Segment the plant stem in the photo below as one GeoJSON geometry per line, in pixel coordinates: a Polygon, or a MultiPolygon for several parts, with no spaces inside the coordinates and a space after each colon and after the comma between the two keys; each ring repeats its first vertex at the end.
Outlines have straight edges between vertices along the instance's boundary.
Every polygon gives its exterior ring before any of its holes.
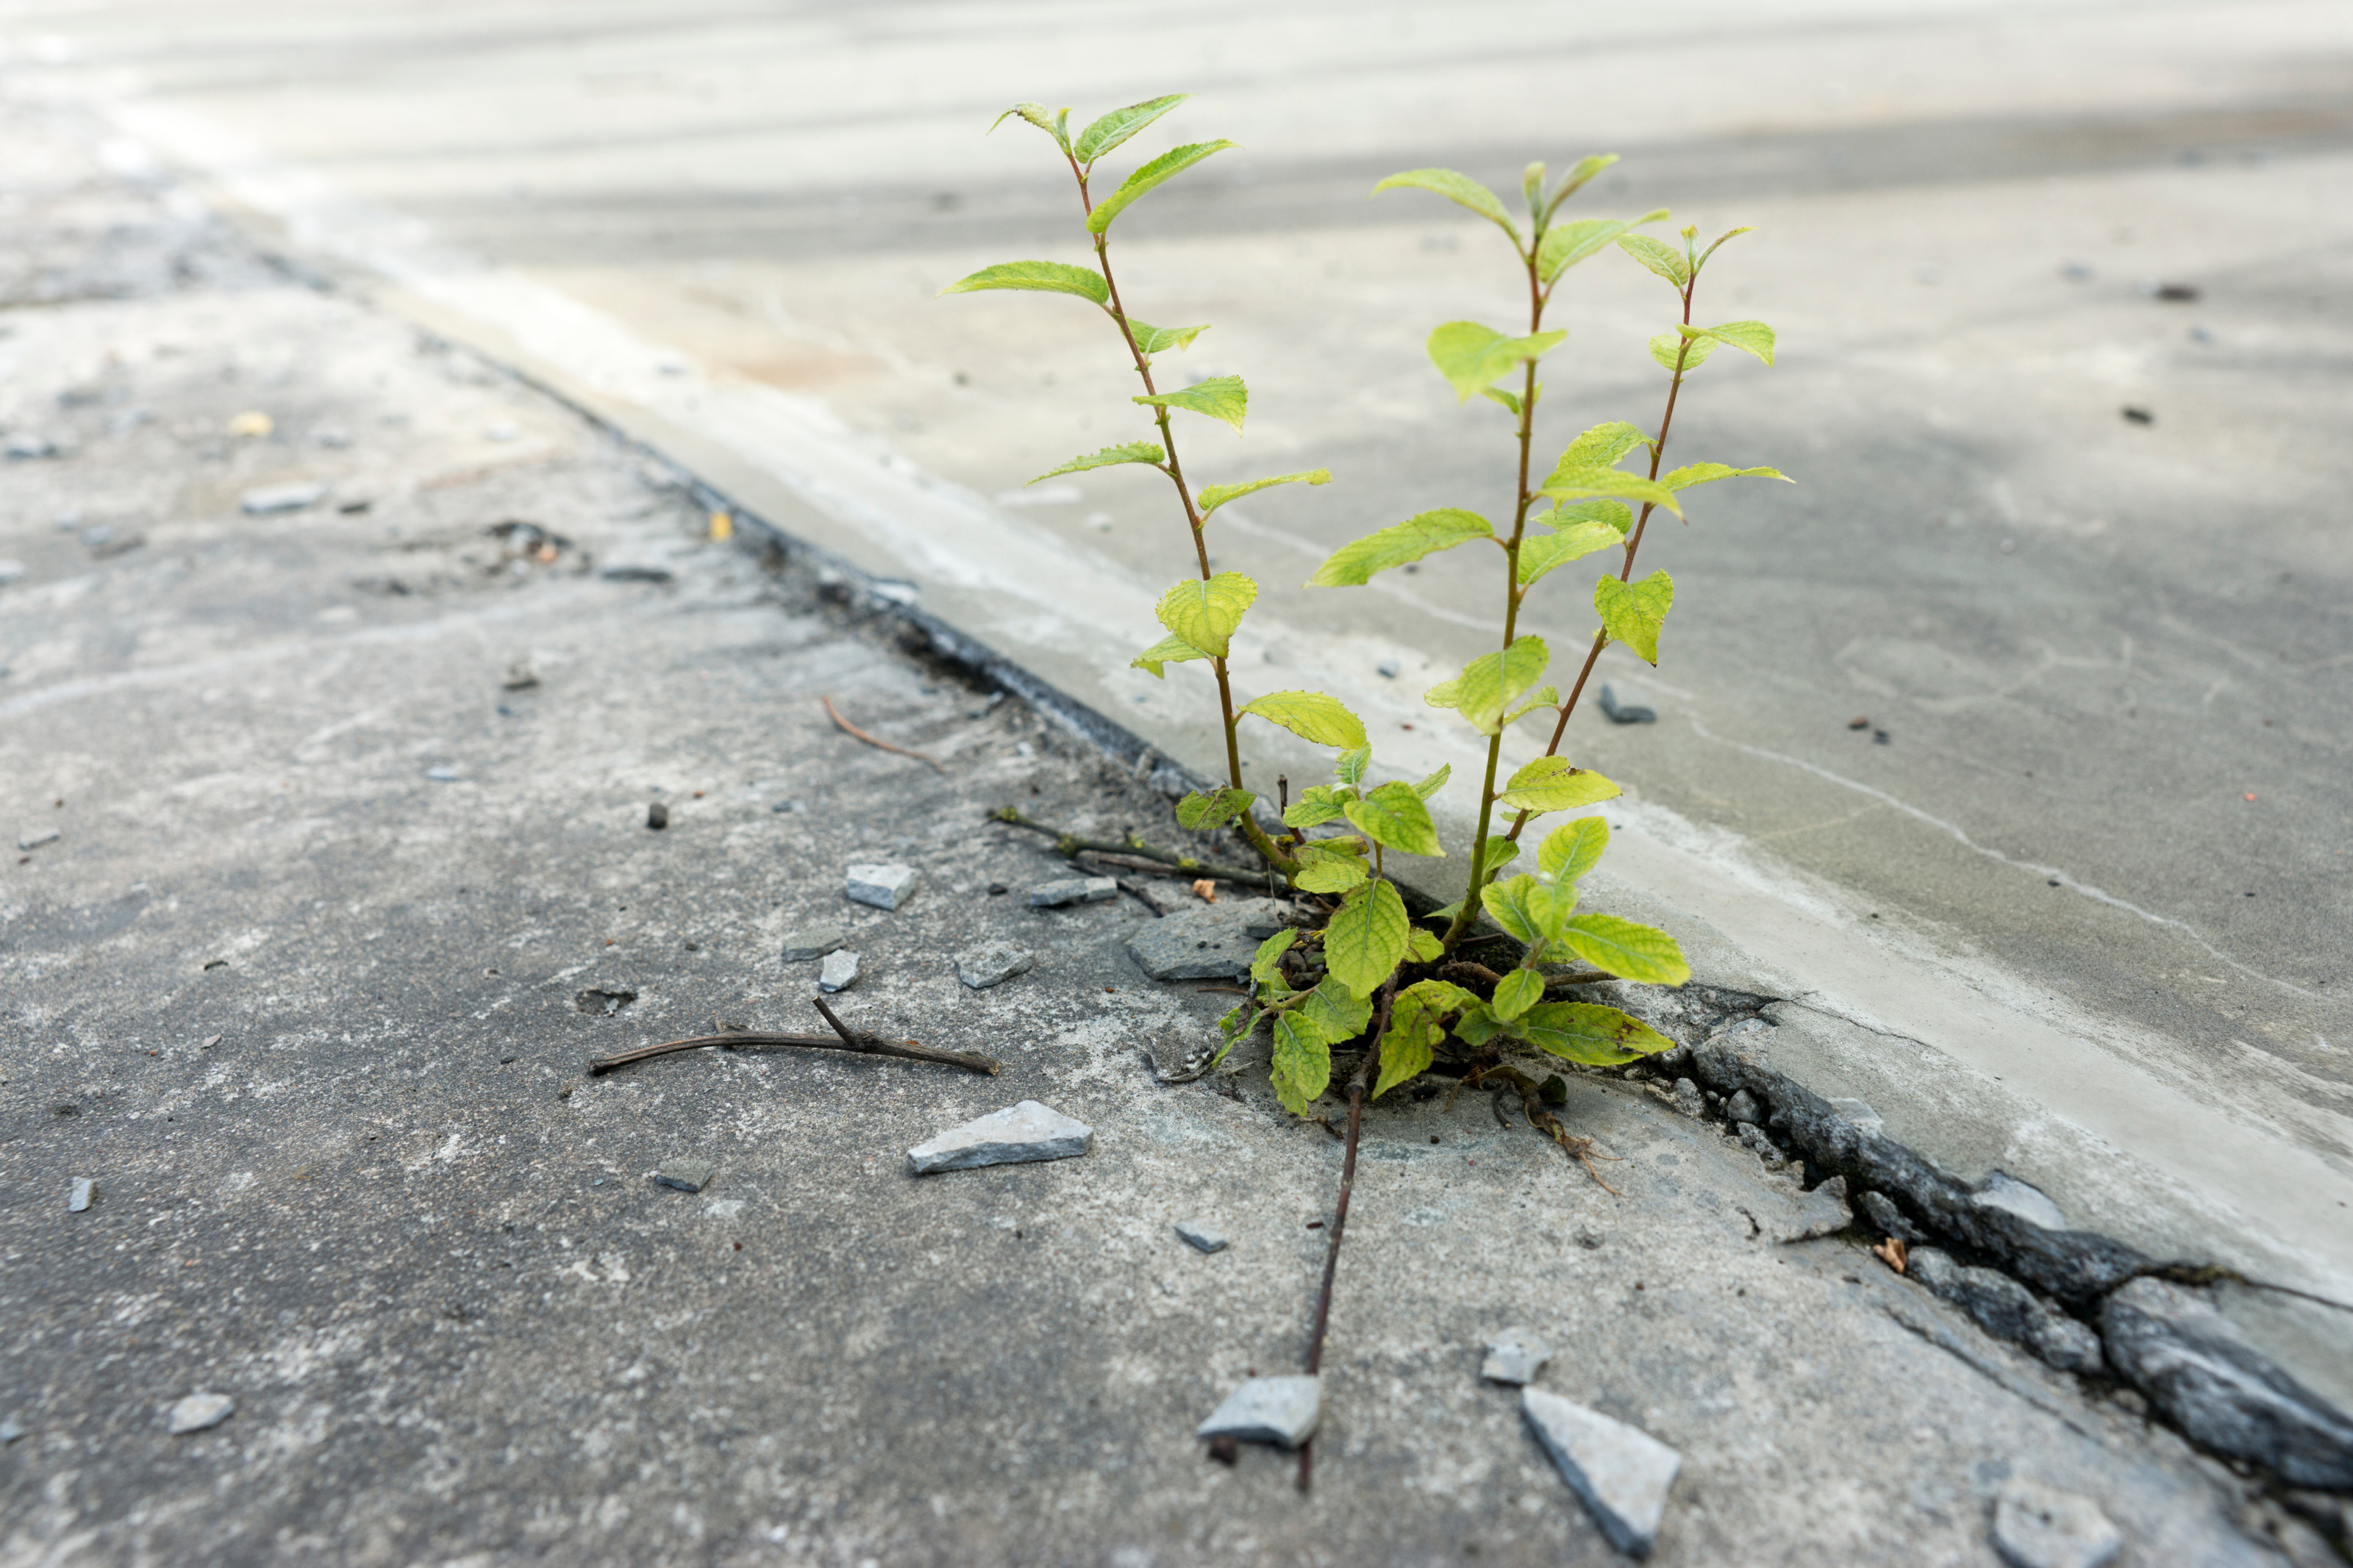
{"type": "Polygon", "coordinates": [[[990,814],[995,820],[1032,830],[1054,839],[1056,850],[1067,858],[1085,851],[1132,856],[1208,879],[1254,883],[1263,874],[1260,871],[1219,865],[1154,846],[1133,835],[1124,841],[1085,839],[1028,817],[1010,805],[990,814]]]}

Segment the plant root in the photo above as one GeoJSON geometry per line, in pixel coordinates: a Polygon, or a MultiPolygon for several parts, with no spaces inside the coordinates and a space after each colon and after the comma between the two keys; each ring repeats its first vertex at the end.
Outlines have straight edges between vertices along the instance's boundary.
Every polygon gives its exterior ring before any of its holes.
{"type": "Polygon", "coordinates": [[[936,758],[883,741],[851,723],[830,702],[829,697],[821,695],[820,701],[828,716],[839,728],[859,740],[873,747],[923,762],[944,775],[948,770],[936,758]]]}

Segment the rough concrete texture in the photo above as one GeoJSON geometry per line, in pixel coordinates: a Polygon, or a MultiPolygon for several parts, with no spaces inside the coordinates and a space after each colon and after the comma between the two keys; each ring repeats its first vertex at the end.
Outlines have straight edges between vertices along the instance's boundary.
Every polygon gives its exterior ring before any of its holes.
{"type": "Polygon", "coordinates": [[[1994,1542],[2004,1561],[2016,1568],[2104,1568],[2115,1560],[2124,1545],[2123,1535],[2092,1501],[2024,1479],[2015,1479],[2005,1487],[1995,1503],[1994,1542]]]}
{"type": "Polygon", "coordinates": [[[1199,1084],[1160,1088],[1139,1058],[1191,1052],[1231,999],[1146,982],[1126,951],[1156,917],[1133,899],[1039,915],[986,891],[1053,872],[1043,842],[983,820],[1007,800],[1082,833],[1170,835],[1165,798],[1009,700],[993,707],[806,566],[706,544],[703,501],[488,367],[202,240],[217,268],[76,260],[103,236],[41,228],[45,213],[101,211],[129,236],[210,234],[111,182],[54,111],[0,103],[8,135],[54,190],[19,211],[49,276],[149,279],[146,296],[13,313],[2,422],[44,421],[69,456],[0,467],[0,551],[29,569],[0,595],[0,805],[63,836],[1,868],[0,1418],[25,1433],[0,1451],[0,1561],[51,1563],[1609,1563],[1615,1556],[1476,1360],[1482,1331],[1512,1320],[1574,1351],[1545,1372],[1550,1389],[1668,1442],[1685,1457],[1656,1555],[1663,1563],[1983,1564],[1992,1497],[2018,1473],[2093,1498],[2149,1563],[2272,1563],[2239,1522],[2251,1489],[2123,1400],[2050,1373],[1878,1264],[1852,1236],[1778,1244],[1803,1200],[1796,1181],[1630,1080],[1572,1072],[1561,1116],[1603,1152],[1614,1197],[1485,1095],[1391,1094],[1372,1109],[1332,1321],[1313,1496],[1271,1452],[1208,1463],[1193,1427],[1240,1381],[1302,1366],[1339,1147],[1274,1106],[1259,1039],[1199,1084]],[[785,932],[841,923],[871,968],[839,1009],[851,1024],[1002,1058],[1003,1077],[824,1052],[694,1052],[588,1079],[586,1058],[726,1023],[807,1029],[811,972],[777,960],[785,932]],[[913,1180],[899,1153],[934,1131],[1031,1096],[1096,1128],[1090,1157],[913,1180]],[[1000,937],[1039,952],[1030,984],[975,994],[953,977],[948,954],[1000,937]],[[841,868],[892,858],[921,869],[925,894],[891,913],[846,903],[841,868]],[[191,1389],[237,1400],[233,1421],[173,1439],[158,1405],[191,1389]],[[336,505],[248,518],[237,495],[296,479],[330,484],[336,505]],[[647,1178],[681,1149],[723,1168],[724,1197],[679,1194],[647,1178]],[[942,758],[944,775],[841,734],[818,694],[876,734],[942,758]],[[1171,1226],[1205,1212],[1248,1243],[1207,1262],[1171,1226]],[[71,508],[144,537],[107,555],[52,521],[71,508]],[[610,559],[660,562],[670,582],[603,580],[610,559]],[[99,1183],[89,1214],[60,1202],[72,1173],[99,1183]],[[250,409],[273,415],[269,437],[223,434],[250,409]]]}

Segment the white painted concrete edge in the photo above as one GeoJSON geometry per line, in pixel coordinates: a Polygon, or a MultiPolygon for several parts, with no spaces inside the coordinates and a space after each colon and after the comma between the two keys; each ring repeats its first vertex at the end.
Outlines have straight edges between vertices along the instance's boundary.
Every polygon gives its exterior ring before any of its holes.
{"type": "MultiPolygon", "coordinates": [[[[820,401],[703,374],[682,355],[638,337],[618,321],[523,274],[443,247],[425,226],[352,198],[317,173],[269,157],[195,114],[118,85],[98,104],[127,134],[197,177],[224,208],[278,227],[291,249],[353,279],[377,279],[376,299],[572,400],[814,546],[877,578],[912,583],[922,608],[1181,761],[1200,767],[1221,755],[1194,692],[1173,680],[1139,700],[1126,660],[1153,636],[1159,589],[915,467],[836,418],[820,401]]],[[[2029,1102],[2116,1156],[2087,1163],[2078,1179],[2134,1188],[2094,1202],[2053,1177],[2055,1198],[2080,1212],[2153,1205],[2137,1244],[2353,1301],[2353,1175],[2298,1143],[2265,1107],[2291,1102],[2291,1085],[2246,1092],[2254,1056],[2204,1082],[2179,1082],[2158,1042],[2069,1005],[1928,936],[1866,919],[1842,890],[1793,873],[1736,837],[1631,798],[1611,809],[1621,824],[1609,869],[1713,930],[1747,958],[1748,979],[1887,1037],[1914,1041],[2029,1102]]],[[[1257,618],[1236,641],[1239,665],[1281,664],[1289,683],[1331,691],[1393,735],[1398,720],[1429,717],[1411,693],[1362,676],[1386,652],[1257,618]]],[[[1417,774],[1446,763],[1473,774],[1484,760],[1454,727],[1425,723],[1388,758],[1417,774]]],[[[1955,1139],[1915,1138],[1923,1152],[2052,1145],[2044,1130],[2013,1122],[1955,1139]]],[[[2344,1119],[2308,1110],[2327,1142],[2353,1142],[2344,1119]]],[[[1244,521],[1242,529],[1281,547],[1305,543],[1244,521]]],[[[1443,822],[1455,844],[1468,840],[1468,819],[1443,822]]],[[[1289,763],[1279,736],[1261,752],[1289,763]]]]}

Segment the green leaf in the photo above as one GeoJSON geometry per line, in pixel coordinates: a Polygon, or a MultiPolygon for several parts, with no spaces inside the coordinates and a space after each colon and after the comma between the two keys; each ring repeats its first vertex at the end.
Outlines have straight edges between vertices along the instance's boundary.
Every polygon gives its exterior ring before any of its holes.
{"type": "Polygon", "coordinates": [[[1555,530],[1564,530],[1586,521],[1604,521],[1622,537],[1630,531],[1634,520],[1630,509],[1622,502],[1605,499],[1589,499],[1557,504],[1552,510],[1534,519],[1555,530]]]}
{"type": "Polygon", "coordinates": [[[1754,231],[1754,226],[1745,226],[1728,231],[1715,241],[1699,256],[1698,264],[1703,266],[1723,244],[1738,236],[1754,231]]]}
{"type": "Polygon", "coordinates": [[[1152,441],[1136,441],[1104,447],[1091,455],[1075,458],[1028,482],[1033,484],[1061,475],[1116,465],[1139,463],[1159,466],[1166,458],[1166,450],[1159,443],[1152,441]]]}
{"type": "Polygon", "coordinates": [[[1436,1045],[1444,1037],[1444,1016],[1476,999],[1469,992],[1442,981],[1428,980],[1402,989],[1394,998],[1388,1029],[1380,1039],[1380,1072],[1373,1098],[1428,1070],[1436,1045]]]}
{"type": "Polygon", "coordinates": [[[1143,668],[1156,679],[1163,679],[1165,663],[1196,660],[1209,657],[1179,637],[1172,636],[1161,639],[1131,662],[1130,668],[1143,668]]]}
{"type": "Polygon", "coordinates": [[[1501,835],[1491,835],[1485,841],[1486,847],[1482,861],[1483,874],[1489,881],[1493,880],[1503,868],[1516,859],[1520,853],[1520,847],[1516,841],[1501,835]]]}
{"type": "Polygon", "coordinates": [[[1671,576],[1662,569],[1638,582],[1627,583],[1608,576],[1598,582],[1593,601],[1609,637],[1622,643],[1655,668],[1657,661],[1657,639],[1672,601],[1673,586],[1671,576]]]}
{"type": "Polygon", "coordinates": [[[1317,469],[1272,477],[1230,485],[1214,485],[1204,487],[1198,494],[1199,511],[1204,519],[1228,501],[1275,486],[1297,482],[1318,486],[1330,482],[1331,476],[1328,469],[1317,469]]]}
{"type": "Polygon", "coordinates": [[[1419,963],[1434,962],[1443,954],[1442,940],[1435,933],[1422,927],[1414,927],[1409,933],[1407,954],[1409,960],[1419,963]]]}
{"type": "Polygon", "coordinates": [[[1663,333],[1649,340],[1649,351],[1652,358],[1663,368],[1678,374],[1686,374],[1705,361],[1715,350],[1715,341],[1707,339],[1687,340],[1675,333],[1663,333]]]}
{"type": "Polygon", "coordinates": [[[1305,585],[1315,586],[1362,585],[1376,573],[1417,561],[1425,556],[1475,539],[1494,537],[1492,524],[1478,513],[1449,508],[1426,511],[1345,545],[1324,563],[1305,585]]]}
{"type": "Polygon", "coordinates": [[[1556,465],[1555,475],[1575,473],[1588,469],[1615,468],[1635,447],[1651,445],[1648,437],[1640,427],[1625,421],[1609,421],[1583,431],[1564,451],[1556,465]]]}
{"type": "Polygon", "coordinates": [[[1547,685],[1532,691],[1503,716],[1502,724],[1506,727],[1529,713],[1543,708],[1556,708],[1560,700],[1556,686],[1547,685]]]}
{"type": "Polygon", "coordinates": [[[1345,801],[1355,798],[1353,790],[1336,790],[1330,786],[1314,785],[1305,789],[1300,801],[1289,806],[1283,813],[1283,820],[1288,826],[1303,829],[1342,817],[1345,801]]]}
{"type": "Polygon", "coordinates": [[[1457,390],[1459,402],[1466,400],[1524,363],[1535,360],[1556,346],[1568,334],[1564,331],[1540,332],[1527,337],[1509,338],[1493,329],[1470,321],[1443,323],[1430,333],[1426,349],[1434,364],[1457,390]]]}
{"type": "Polygon", "coordinates": [[[1300,1018],[1295,1008],[1278,1014],[1273,1026],[1271,1080],[1280,1102],[1295,1115],[1305,1116],[1308,1107],[1330,1085],[1330,1047],[1312,1023],[1300,1018]]]}
{"type": "Polygon", "coordinates": [[[1518,395],[1493,385],[1481,388],[1481,395],[1502,405],[1516,416],[1521,411],[1521,401],[1518,395]]]}
{"type": "Polygon", "coordinates": [[[1491,1005],[1497,1018],[1506,1021],[1517,1018],[1543,1000],[1545,989],[1544,977],[1533,971],[1524,968],[1512,971],[1496,985],[1491,1005]]]}
{"type": "Polygon", "coordinates": [[[1552,284],[1564,270],[1598,253],[1637,226],[1665,219],[1669,215],[1665,209],[1661,209],[1633,220],[1585,219],[1548,228],[1538,247],[1537,263],[1539,274],[1545,283],[1552,284]]]}
{"type": "Polygon", "coordinates": [[[1147,358],[1171,349],[1185,350],[1202,332],[1209,329],[1205,325],[1176,328],[1156,328],[1131,317],[1127,321],[1128,329],[1134,338],[1137,347],[1147,358]]]}
{"type": "Polygon", "coordinates": [[[1523,174],[1523,195],[1532,217],[1541,211],[1546,169],[1545,163],[1539,160],[1525,164],[1523,174]]]}
{"type": "Polygon", "coordinates": [[[1416,794],[1427,801],[1451,779],[1451,763],[1417,782],[1412,786],[1416,794]]]}
{"type": "Polygon", "coordinates": [[[1409,171],[1388,176],[1374,186],[1374,194],[1394,188],[1419,188],[1436,193],[1496,224],[1511,237],[1516,248],[1520,242],[1519,233],[1500,198],[1482,184],[1455,171],[1433,168],[1409,171]]]}
{"type": "Polygon", "coordinates": [[[1538,757],[1514,773],[1498,801],[1515,809],[1539,814],[1574,809],[1620,795],[1620,786],[1598,773],[1576,768],[1567,759],[1557,756],[1538,757]]]}
{"type": "Polygon", "coordinates": [[[1092,268],[1056,262],[1033,260],[995,265],[970,275],[941,290],[941,295],[994,289],[1053,291],[1074,295],[1101,305],[1109,300],[1109,287],[1103,275],[1092,268]]]}
{"type": "Polygon", "coordinates": [[[1068,109],[1062,110],[1059,120],[1041,105],[1025,101],[1015,105],[999,115],[990,127],[992,132],[1007,118],[1018,116],[1054,137],[1058,143],[1067,151],[1071,146],[1066,129],[1068,109]]]}
{"type": "Polygon", "coordinates": [[[1088,216],[1086,226],[1090,233],[1100,236],[1105,233],[1115,217],[1134,202],[1173,177],[1219,152],[1239,144],[1221,138],[1213,142],[1181,145],[1164,153],[1134,170],[1113,194],[1098,203],[1088,216]]]}
{"type": "Polygon", "coordinates": [[[1292,691],[1266,694],[1243,707],[1242,713],[1255,714],[1293,731],[1312,743],[1350,749],[1365,745],[1367,740],[1361,721],[1335,699],[1321,692],[1292,691]]]}
{"type": "Polygon", "coordinates": [[[1252,792],[1229,787],[1208,792],[1193,792],[1178,802],[1175,812],[1181,826],[1193,831],[1215,831],[1229,825],[1248,809],[1257,797],[1252,792]]]}
{"type": "Polygon", "coordinates": [[[1455,708],[1480,732],[1492,735],[1500,732],[1502,716],[1510,700],[1540,679],[1548,662],[1548,648],[1541,638],[1531,635],[1518,637],[1506,651],[1485,655],[1472,661],[1458,677],[1426,692],[1424,701],[1433,707],[1455,708]]]}
{"type": "Polygon", "coordinates": [[[1257,950],[1250,967],[1250,976],[1255,983],[1265,984],[1275,979],[1279,973],[1278,963],[1282,954],[1296,943],[1300,934],[1294,928],[1278,931],[1262,942],[1257,950]]]}
{"type": "Polygon", "coordinates": [[[1591,1066],[1615,1066],[1673,1047],[1673,1041],[1619,1009],[1592,1004],[1562,1002],[1538,1005],[1521,1020],[1521,1037],[1539,1048],[1569,1060],[1591,1066]]]}
{"type": "Polygon", "coordinates": [[[1405,954],[1410,921],[1400,897],[1391,883],[1382,879],[1348,895],[1328,922],[1323,944],[1328,974],[1359,996],[1366,996],[1392,973],[1405,954]]]}
{"type": "Polygon", "coordinates": [[[1482,906],[1507,934],[1525,943],[1533,944],[1545,939],[1546,928],[1552,919],[1551,891],[1535,877],[1524,874],[1496,881],[1481,890],[1482,906]]]}
{"type": "Polygon", "coordinates": [[[1082,164],[1089,163],[1117,146],[1186,100],[1189,94],[1176,94],[1158,98],[1109,111],[1088,125],[1072,147],[1073,155],[1082,164]]]}
{"type": "Polygon", "coordinates": [[[1534,584],[1556,567],[1605,548],[1624,546],[1624,536],[1609,522],[1587,520],[1554,532],[1524,539],[1517,560],[1520,583],[1534,584]]]}
{"type": "Polygon", "coordinates": [[[1171,586],[1156,606],[1156,616],[1166,629],[1207,657],[1223,658],[1229,651],[1230,636],[1253,601],[1258,591],[1255,581],[1239,573],[1221,572],[1207,581],[1188,580],[1171,586]]]}
{"type": "Polygon", "coordinates": [[[1596,866],[1606,849],[1610,833],[1607,824],[1599,816],[1577,818],[1551,831],[1538,847],[1537,863],[1540,873],[1555,880],[1556,885],[1573,883],[1596,866]]]}
{"type": "Polygon", "coordinates": [[[1788,477],[1769,467],[1737,468],[1717,463],[1708,462],[1684,466],[1661,476],[1660,483],[1678,492],[1698,485],[1735,477],[1764,477],[1794,483],[1788,477]]]}
{"type": "Polygon", "coordinates": [[[1423,799],[1409,784],[1391,782],[1376,786],[1361,800],[1345,807],[1347,819],[1369,838],[1389,849],[1419,856],[1441,857],[1445,854],[1423,799]]]}
{"type": "Polygon", "coordinates": [[[1371,1006],[1370,998],[1355,994],[1327,977],[1303,998],[1298,1008],[1302,1015],[1331,1044],[1339,1045],[1365,1032],[1370,1021],[1371,1006]]]}
{"type": "Polygon", "coordinates": [[[1618,154],[1598,154],[1583,157],[1563,178],[1546,205],[1544,216],[1547,221],[1564,202],[1600,172],[1620,161],[1618,154]]]}
{"type": "Polygon", "coordinates": [[[1683,515],[1673,491],[1654,481],[1609,467],[1577,470],[1556,469],[1540,489],[1541,493],[1560,501],[1597,497],[1614,497],[1663,506],[1679,517],[1683,515]]]}
{"type": "Polygon", "coordinates": [[[1342,752],[1335,761],[1335,774],[1344,784],[1354,785],[1361,783],[1369,765],[1370,747],[1368,745],[1342,752]]]}
{"type": "Polygon", "coordinates": [[[1777,340],[1774,330],[1761,321],[1742,321],[1701,330],[1699,335],[1704,339],[1727,343],[1757,357],[1770,367],[1774,363],[1777,340]]]}
{"type": "Polygon", "coordinates": [[[1185,409],[1226,422],[1240,434],[1247,408],[1247,388],[1239,375],[1223,375],[1208,378],[1191,386],[1171,393],[1134,395],[1132,401],[1141,405],[1185,409]]]}
{"type": "Polygon", "coordinates": [[[1363,860],[1359,841],[1351,838],[1301,845],[1296,854],[1301,866],[1293,880],[1303,890],[1323,894],[1345,893],[1367,880],[1370,874],[1363,860]],[[1358,847],[1357,853],[1339,847],[1340,843],[1358,847]]]}
{"type": "Polygon", "coordinates": [[[1505,1033],[1508,1027],[1495,1016],[1491,1007],[1483,1002],[1478,1002],[1464,1009],[1454,1026],[1454,1035],[1475,1049],[1485,1045],[1498,1036],[1505,1033]]]}
{"type": "Polygon", "coordinates": [[[1563,924],[1556,942],[1593,966],[1627,979],[1648,984],[1679,985],[1690,979],[1690,968],[1674,939],[1663,931],[1607,914],[1579,915],[1563,924]]]}
{"type": "Polygon", "coordinates": [[[1647,236],[1630,234],[1619,237],[1616,240],[1618,247],[1648,268],[1672,283],[1680,290],[1689,282],[1691,275],[1688,262],[1683,253],[1661,241],[1647,236]]]}

